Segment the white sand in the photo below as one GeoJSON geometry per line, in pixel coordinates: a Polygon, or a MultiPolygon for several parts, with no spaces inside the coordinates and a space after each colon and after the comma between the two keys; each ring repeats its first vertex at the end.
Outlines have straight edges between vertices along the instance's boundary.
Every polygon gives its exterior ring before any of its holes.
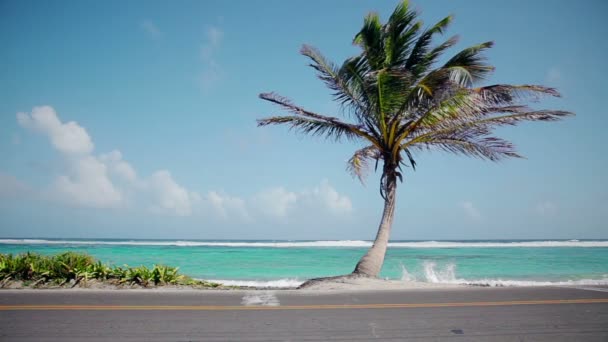
{"type": "Polygon", "coordinates": [[[448,284],[437,284],[420,282],[393,280],[387,280],[368,278],[347,278],[331,281],[326,281],[309,286],[304,291],[310,290],[315,291],[325,291],[329,290],[348,291],[365,291],[398,290],[421,289],[434,289],[457,288],[467,287],[466,285],[448,284]]]}
{"type": "Polygon", "coordinates": [[[238,288],[230,287],[206,288],[200,287],[173,285],[144,287],[137,285],[118,285],[92,280],[83,282],[72,288],[69,284],[63,287],[55,285],[43,284],[39,287],[23,286],[22,281],[12,281],[7,283],[0,291],[12,289],[31,290],[58,290],[62,291],[66,290],[75,291],[81,290],[86,291],[143,291],[147,292],[152,291],[212,291],[210,292],[264,290],[315,293],[321,293],[329,291],[345,292],[356,291],[374,292],[377,291],[389,290],[440,289],[466,288],[471,287],[466,285],[448,284],[439,284],[410,281],[388,280],[360,277],[358,278],[340,278],[332,280],[327,280],[309,286],[304,289],[298,290],[291,288],[277,288],[243,287],[238,288]]]}

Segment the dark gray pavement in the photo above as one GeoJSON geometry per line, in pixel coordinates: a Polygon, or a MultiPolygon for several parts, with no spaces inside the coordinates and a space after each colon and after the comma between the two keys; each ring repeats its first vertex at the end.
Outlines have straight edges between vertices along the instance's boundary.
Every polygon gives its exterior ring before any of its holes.
{"type": "Polygon", "coordinates": [[[608,288],[594,287],[588,289],[547,287],[543,288],[474,288],[395,291],[324,293],[300,291],[144,291],[42,290],[0,290],[0,341],[371,341],[376,340],[401,341],[608,341],[608,288]],[[44,305],[57,305],[52,310],[44,305]]]}

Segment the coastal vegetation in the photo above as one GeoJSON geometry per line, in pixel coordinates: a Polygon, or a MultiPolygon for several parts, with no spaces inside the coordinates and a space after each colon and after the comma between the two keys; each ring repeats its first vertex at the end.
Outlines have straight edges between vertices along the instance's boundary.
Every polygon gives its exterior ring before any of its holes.
{"type": "Polygon", "coordinates": [[[379,191],[384,203],[384,209],[373,245],[359,261],[349,277],[358,276],[377,277],[383,264],[394,218],[397,184],[407,178],[406,169],[416,170],[416,153],[437,150],[493,161],[520,157],[512,143],[492,134],[496,127],[513,126],[526,121],[555,121],[574,114],[568,111],[531,108],[527,105],[543,96],[560,97],[556,89],[540,85],[483,84],[495,68],[486,62],[484,52],[494,45],[490,41],[467,47],[449,58],[441,59],[442,55],[458,42],[457,35],[435,45],[434,38],[445,33],[454,17],[448,16],[433,25],[426,27],[408,1],[401,1],[384,24],[377,13],[371,13],[365,17],[363,26],[353,39],[353,44],[360,48],[360,53],[337,65],[327,59],[314,47],[304,45],[300,52],[309,59],[310,65],[341,106],[344,119],[319,114],[299,106],[288,99],[275,93],[261,93],[260,98],[279,106],[287,115],[262,118],[257,121],[259,126],[285,125],[294,131],[337,141],[349,140],[363,145],[348,161],[347,169],[362,182],[372,165],[381,170],[379,191]]]}
{"type": "Polygon", "coordinates": [[[92,283],[104,285],[139,287],[166,286],[187,286],[209,288],[215,288],[221,286],[220,284],[193,279],[180,273],[177,267],[154,265],[150,268],[145,266],[131,267],[110,266],[84,253],[66,252],[50,256],[29,252],[17,255],[7,254],[0,254],[0,288],[16,282],[21,286],[30,287],[65,287],[86,286],[92,283]]]}

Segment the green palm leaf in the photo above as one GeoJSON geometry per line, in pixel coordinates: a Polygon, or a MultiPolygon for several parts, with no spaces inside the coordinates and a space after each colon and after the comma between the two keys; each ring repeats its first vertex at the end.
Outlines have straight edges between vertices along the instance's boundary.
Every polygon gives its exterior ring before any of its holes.
{"type": "Polygon", "coordinates": [[[442,68],[450,70],[450,79],[461,86],[466,87],[470,87],[477,81],[485,79],[489,73],[493,71],[494,67],[486,63],[485,62],[485,58],[482,53],[483,51],[492,47],[494,42],[486,42],[468,48],[463,50],[450,59],[442,68]]]}
{"type": "Polygon", "coordinates": [[[333,64],[316,49],[308,45],[302,47],[301,54],[307,57],[321,80],[332,92],[335,100],[341,104],[342,113],[349,121],[311,112],[274,93],[260,94],[261,98],[279,106],[292,115],[270,117],[258,120],[258,126],[285,125],[298,132],[337,140],[350,139],[367,146],[356,151],[348,161],[347,170],[362,182],[369,171],[371,162],[381,162],[380,193],[385,202],[385,207],[377,236],[373,246],[357,265],[354,273],[374,276],[378,274],[385,253],[395,205],[396,182],[404,178],[404,166],[417,167],[413,152],[437,150],[493,161],[521,157],[511,142],[494,136],[494,129],[501,126],[516,125],[525,121],[556,121],[574,114],[567,111],[530,108],[528,103],[537,101],[544,96],[560,97],[559,93],[553,88],[537,85],[519,85],[499,84],[473,88],[479,82],[487,79],[495,68],[486,61],[485,51],[494,45],[491,41],[469,47],[455,54],[442,65],[438,65],[437,60],[457,43],[458,37],[454,36],[438,44],[433,43],[436,36],[444,34],[454,17],[448,16],[426,29],[422,29],[422,22],[407,1],[401,1],[386,23],[382,23],[378,14],[372,13],[365,17],[362,27],[352,41],[361,51],[340,64],[333,64]]]}

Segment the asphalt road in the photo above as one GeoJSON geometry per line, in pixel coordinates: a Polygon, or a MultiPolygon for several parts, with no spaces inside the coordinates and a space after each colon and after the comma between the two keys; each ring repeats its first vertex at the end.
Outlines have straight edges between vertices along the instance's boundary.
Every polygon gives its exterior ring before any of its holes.
{"type": "Polygon", "coordinates": [[[407,341],[608,341],[608,288],[567,288],[547,287],[543,288],[468,288],[464,289],[331,293],[296,291],[144,291],[40,290],[0,290],[0,341],[368,341],[372,340],[407,341]]]}

